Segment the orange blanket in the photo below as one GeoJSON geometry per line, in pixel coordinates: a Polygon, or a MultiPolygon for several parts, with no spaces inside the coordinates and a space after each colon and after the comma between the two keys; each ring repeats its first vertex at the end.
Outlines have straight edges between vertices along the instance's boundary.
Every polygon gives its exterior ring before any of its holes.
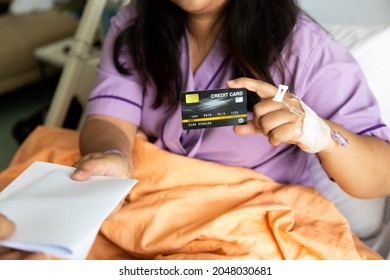
{"type": "MultiPolygon", "coordinates": [[[[333,204],[318,193],[315,189],[298,185],[282,185],[252,170],[240,167],[231,167],[172,154],[162,150],[141,138],[137,138],[133,154],[138,182],[120,210],[104,222],[89,255],[88,259],[380,259],[380,256],[367,247],[351,232],[347,222],[333,204]]],[[[8,184],[35,160],[71,165],[78,159],[78,132],[70,130],[43,127],[39,127],[29,137],[20,148],[8,168],[0,174],[0,189],[8,184]]]]}

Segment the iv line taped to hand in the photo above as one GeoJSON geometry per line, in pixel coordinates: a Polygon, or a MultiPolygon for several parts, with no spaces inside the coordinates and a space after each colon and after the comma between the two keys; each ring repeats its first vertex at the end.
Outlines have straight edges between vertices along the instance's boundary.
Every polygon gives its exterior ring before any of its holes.
{"type": "Polygon", "coordinates": [[[302,136],[298,139],[298,146],[304,151],[310,153],[315,153],[319,152],[325,148],[331,139],[337,142],[340,146],[345,147],[349,145],[349,141],[338,131],[331,130],[328,124],[321,118],[298,97],[288,92],[288,86],[283,85],[279,85],[278,90],[273,100],[284,104],[290,111],[298,116],[303,118],[304,121],[302,130],[303,132],[302,136]]]}

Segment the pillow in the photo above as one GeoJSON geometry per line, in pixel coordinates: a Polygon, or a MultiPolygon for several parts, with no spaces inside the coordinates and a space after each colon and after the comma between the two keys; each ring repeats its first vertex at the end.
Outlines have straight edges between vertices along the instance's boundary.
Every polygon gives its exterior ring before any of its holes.
{"type": "Polygon", "coordinates": [[[350,26],[330,25],[324,27],[333,35],[334,39],[338,41],[349,49],[360,65],[368,80],[368,83],[379,103],[381,113],[386,124],[390,126],[390,72],[390,26],[350,26]]]}
{"type": "MultiPolygon", "coordinates": [[[[353,26],[329,25],[325,27],[335,39],[348,48],[361,66],[367,78],[369,85],[378,101],[383,118],[387,125],[390,125],[390,26],[353,26]]],[[[348,220],[352,229],[360,238],[365,239],[376,235],[382,228],[386,203],[386,198],[366,199],[359,199],[352,197],[347,194],[334,182],[330,180],[322,168],[317,158],[313,156],[309,164],[313,176],[315,188],[321,192],[326,197],[333,202],[348,220]]]]}

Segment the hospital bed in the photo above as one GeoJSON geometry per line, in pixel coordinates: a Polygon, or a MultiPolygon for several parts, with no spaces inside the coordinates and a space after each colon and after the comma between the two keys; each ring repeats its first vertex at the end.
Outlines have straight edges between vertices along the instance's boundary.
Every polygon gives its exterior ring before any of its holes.
{"type": "MultiPolygon", "coordinates": [[[[99,16],[103,11],[107,1],[99,1],[89,0],[74,39],[72,50],[64,69],[45,122],[45,126],[61,128],[71,100],[75,96],[85,107],[88,94],[94,83],[96,65],[99,61],[97,57],[88,57],[89,50],[93,43],[95,32],[99,27],[99,16]]],[[[390,78],[390,37],[390,24],[361,25],[357,24],[349,25],[342,25],[328,22],[323,25],[334,38],[349,48],[362,67],[368,79],[370,86],[378,100],[386,123],[390,126],[390,78]]],[[[325,197],[330,200],[346,218],[353,232],[357,234],[361,239],[384,258],[390,259],[390,199],[383,198],[364,200],[353,198],[344,193],[335,183],[329,180],[322,170],[316,158],[313,156],[310,168],[315,178],[315,188],[325,197]]],[[[80,121],[82,125],[83,116],[80,121]]]]}

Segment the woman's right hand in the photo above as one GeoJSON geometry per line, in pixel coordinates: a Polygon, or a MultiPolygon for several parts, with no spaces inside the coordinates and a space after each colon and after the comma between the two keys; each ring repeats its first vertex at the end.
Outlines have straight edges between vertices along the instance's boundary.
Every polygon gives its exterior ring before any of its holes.
{"type": "Polygon", "coordinates": [[[91,153],[84,156],[79,159],[74,165],[76,169],[71,176],[72,179],[78,181],[83,181],[88,180],[92,176],[107,176],[125,178],[131,178],[131,173],[132,167],[129,159],[124,155],[119,153],[109,152],[103,153],[91,153]]]}
{"type": "Polygon", "coordinates": [[[132,143],[134,142],[137,126],[130,122],[117,118],[104,115],[89,115],[86,119],[80,132],[80,152],[83,156],[73,165],[76,169],[71,176],[72,180],[81,181],[87,180],[92,176],[107,176],[125,178],[130,178],[133,170],[131,160],[132,143]],[[104,152],[95,152],[97,151],[106,151],[104,152]],[[128,154],[122,153],[127,151],[128,154]]]}
{"type": "MultiPolygon", "coordinates": [[[[78,181],[83,181],[87,180],[92,176],[107,176],[125,178],[131,178],[131,171],[133,168],[129,158],[123,154],[119,152],[108,151],[104,153],[91,153],[84,156],[79,159],[73,166],[77,168],[71,175],[71,179],[78,181]]],[[[111,213],[108,218],[115,214],[122,206],[125,202],[125,196],[111,213]]]]}

